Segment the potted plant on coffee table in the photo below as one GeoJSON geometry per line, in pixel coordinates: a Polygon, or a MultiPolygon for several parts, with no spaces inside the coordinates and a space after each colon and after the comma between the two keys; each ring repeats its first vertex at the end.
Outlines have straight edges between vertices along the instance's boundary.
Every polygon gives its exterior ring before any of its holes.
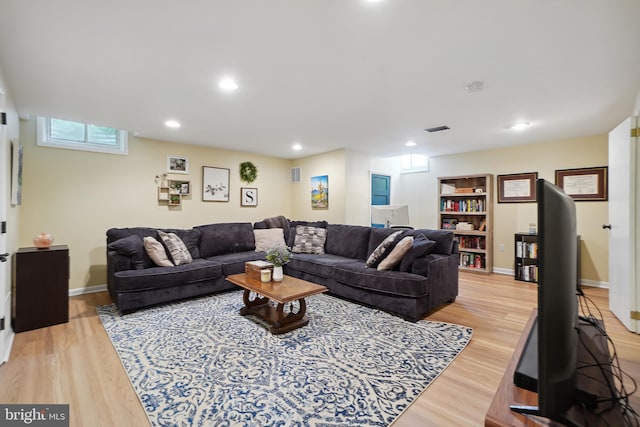
{"type": "Polygon", "coordinates": [[[272,280],[276,281],[283,281],[283,270],[282,266],[290,261],[292,255],[288,247],[280,245],[269,248],[266,252],[266,259],[274,265],[272,280]]]}

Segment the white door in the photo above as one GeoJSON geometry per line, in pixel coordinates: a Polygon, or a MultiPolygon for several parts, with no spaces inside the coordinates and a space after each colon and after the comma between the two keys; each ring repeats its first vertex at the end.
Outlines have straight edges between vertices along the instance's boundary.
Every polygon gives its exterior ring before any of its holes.
{"type": "Polygon", "coordinates": [[[609,200],[608,204],[610,232],[609,243],[609,308],[628,329],[634,332],[639,332],[638,321],[632,319],[632,313],[637,313],[638,305],[638,298],[636,273],[636,240],[635,236],[637,223],[636,214],[636,203],[640,202],[637,197],[638,189],[636,178],[637,148],[637,137],[631,137],[631,130],[636,128],[637,117],[632,117],[627,119],[609,133],[609,165],[608,169],[609,181],[609,200]]]}
{"type": "MultiPolygon", "coordinates": [[[[6,230],[0,230],[0,319],[4,319],[4,328],[0,333],[0,364],[4,363],[8,357],[8,344],[10,328],[10,317],[7,311],[7,306],[6,301],[8,296],[9,258],[7,252],[7,237],[6,230]]],[[[0,123],[0,224],[4,224],[7,218],[8,190],[10,179],[10,172],[8,155],[9,151],[8,133],[6,124],[0,123]]],[[[0,114],[5,112],[5,95],[0,87],[0,114]]]]}

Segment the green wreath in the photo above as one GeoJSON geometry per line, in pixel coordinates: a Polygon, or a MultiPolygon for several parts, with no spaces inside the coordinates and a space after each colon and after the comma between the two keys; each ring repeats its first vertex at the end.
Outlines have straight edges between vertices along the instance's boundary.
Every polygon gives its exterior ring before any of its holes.
{"type": "Polygon", "coordinates": [[[239,168],[240,176],[241,180],[249,184],[256,180],[258,173],[257,167],[251,162],[247,161],[240,164],[240,170],[239,168]]]}

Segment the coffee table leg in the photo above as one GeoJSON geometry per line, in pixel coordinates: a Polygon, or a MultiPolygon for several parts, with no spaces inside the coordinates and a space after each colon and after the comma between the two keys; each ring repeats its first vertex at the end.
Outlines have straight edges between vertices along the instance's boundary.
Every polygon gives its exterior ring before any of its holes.
{"type": "Polygon", "coordinates": [[[284,315],[284,309],[286,305],[279,303],[276,308],[277,314],[277,320],[280,325],[286,325],[295,322],[299,321],[305,317],[306,309],[306,302],[304,298],[300,298],[302,299],[297,300],[299,304],[299,309],[297,313],[295,313],[292,311],[284,315]]]}
{"type": "Polygon", "coordinates": [[[256,293],[256,297],[252,300],[250,297],[251,291],[245,289],[243,295],[243,301],[245,305],[245,307],[254,307],[266,304],[269,302],[269,298],[263,297],[256,293]]]}

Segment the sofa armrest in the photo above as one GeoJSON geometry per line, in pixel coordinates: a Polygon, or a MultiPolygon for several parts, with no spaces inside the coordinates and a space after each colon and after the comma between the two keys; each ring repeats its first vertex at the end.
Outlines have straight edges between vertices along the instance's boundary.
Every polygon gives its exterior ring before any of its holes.
{"type": "Polygon", "coordinates": [[[107,250],[107,283],[110,294],[112,294],[112,298],[114,297],[113,293],[114,280],[114,276],[116,272],[126,270],[130,270],[134,269],[131,257],[118,253],[117,251],[107,250]]]}
{"type": "Polygon", "coordinates": [[[459,254],[455,253],[450,255],[434,254],[429,254],[423,257],[416,259],[412,265],[412,273],[419,274],[428,278],[430,285],[430,296],[433,307],[447,302],[451,302],[455,300],[458,294],[459,262],[459,254]]]}

